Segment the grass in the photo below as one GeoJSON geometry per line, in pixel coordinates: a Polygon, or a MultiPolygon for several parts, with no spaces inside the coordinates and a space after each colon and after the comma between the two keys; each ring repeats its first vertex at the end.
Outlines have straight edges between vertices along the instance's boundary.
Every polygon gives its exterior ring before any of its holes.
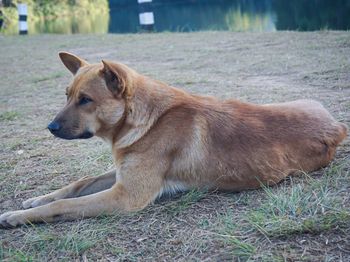
{"type": "Polygon", "coordinates": [[[175,216],[186,210],[192,205],[195,203],[199,202],[205,196],[205,192],[195,189],[193,189],[181,196],[178,201],[173,202],[166,206],[166,212],[171,216],[175,216]]]}
{"type": "Polygon", "coordinates": [[[296,236],[318,235],[327,234],[326,231],[339,230],[348,230],[350,226],[350,214],[348,206],[344,207],[342,194],[349,185],[350,178],[349,165],[349,157],[331,165],[323,171],[323,176],[316,179],[304,174],[302,178],[290,179],[276,188],[264,187],[264,201],[252,210],[250,210],[238,218],[238,221],[233,220],[234,216],[230,213],[223,216],[218,227],[219,236],[226,245],[230,246],[232,254],[241,261],[259,260],[270,259],[267,261],[276,261],[283,260],[281,256],[274,250],[270,250],[256,244],[257,235],[266,239],[270,246],[275,241],[292,239],[296,236]]]}
{"type": "Polygon", "coordinates": [[[7,249],[2,246],[2,255],[1,259],[12,259],[24,261],[30,260],[37,261],[42,261],[47,259],[47,255],[64,258],[78,258],[87,250],[93,247],[107,235],[108,229],[105,227],[98,230],[89,229],[86,224],[77,222],[79,223],[76,225],[72,225],[70,232],[60,232],[51,227],[49,229],[35,226],[28,228],[29,230],[23,234],[21,238],[24,244],[23,246],[15,249],[7,249]]]}
{"type": "Polygon", "coordinates": [[[227,239],[228,244],[232,246],[232,253],[233,257],[238,259],[242,261],[246,261],[250,259],[256,252],[256,247],[248,243],[242,241],[235,237],[229,237],[231,238],[227,239]]]}
{"type": "MultiPolygon", "coordinates": [[[[257,103],[269,103],[304,98],[311,98],[321,101],[337,120],[350,124],[349,102],[350,92],[348,78],[350,62],[344,55],[350,53],[350,32],[324,32],[304,33],[282,32],[262,34],[218,32],[199,32],[184,34],[167,33],[132,35],[75,35],[71,36],[57,35],[1,37],[0,57],[5,61],[22,61],[18,64],[0,63],[1,94],[0,135],[0,213],[21,208],[21,202],[31,197],[52,191],[84,176],[100,174],[110,169],[113,163],[109,148],[101,140],[65,141],[53,138],[44,127],[65,104],[65,87],[71,80],[70,72],[62,73],[64,69],[56,54],[63,48],[79,55],[91,62],[97,62],[103,59],[121,61],[143,73],[194,93],[214,95],[221,98],[234,98],[257,103]]],[[[334,162],[324,169],[288,179],[277,186],[237,193],[204,192],[195,190],[169,198],[163,198],[142,211],[127,215],[102,216],[98,218],[72,222],[27,226],[10,230],[0,230],[0,261],[72,261],[76,260],[145,261],[267,261],[350,261],[349,244],[350,176],[349,139],[339,149],[334,162]]]]}
{"type": "MultiPolygon", "coordinates": [[[[264,249],[264,246],[257,245],[257,240],[260,236],[267,237],[272,244],[271,239],[288,239],[294,235],[319,234],[336,229],[348,229],[350,224],[350,213],[346,210],[342,210],[341,197],[340,193],[344,190],[345,183],[350,177],[348,163],[348,158],[338,163],[333,164],[324,170],[322,176],[316,179],[309,176],[290,180],[275,188],[264,187],[264,200],[253,209],[242,213],[236,221],[237,215],[231,210],[219,217],[219,224],[214,227],[209,220],[202,220],[200,226],[205,232],[213,230],[216,240],[226,246],[231,258],[240,261],[283,261],[283,257],[278,252],[264,249]]],[[[121,257],[136,261],[140,259],[140,254],[133,257],[129,254],[125,256],[125,248],[104,241],[119,230],[115,220],[130,220],[138,221],[144,217],[148,217],[153,211],[148,210],[125,216],[106,216],[92,220],[94,225],[91,229],[90,220],[70,223],[70,231],[59,232],[54,225],[26,227],[22,232],[22,237],[23,246],[18,248],[8,247],[2,243],[0,250],[0,257],[5,261],[15,260],[20,261],[32,261],[45,259],[48,254],[53,257],[59,257],[67,259],[77,259],[97,247],[117,257],[121,257]],[[105,242],[101,247],[100,242],[105,242]]],[[[197,190],[193,190],[168,203],[160,203],[162,207],[160,212],[176,219],[200,201],[206,199],[209,193],[204,193],[197,190]]],[[[237,203],[245,205],[254,199],[247,194],[244,198],[238,198],[237,203]]],[[[135,242],[143,242],[147,237],[137,236],[135,242]]]]}
{"type": "Polygon", "coordinates": [[[18,112],[14,111],[6,111],[8,112],[1,113],[0,116],[0,121],[12,121],[18,118],[21,115],[18,112]]]}
{"type": "Polygon", "coordinates": [[[317,180],[310,177],[293,186],[293,180],[291,180],[292,186],[281,186],[276,193],[271,188],[263,187],[268,199],[256,210],[251,212],[249,216],[250,223],[258,230],[270,237],[289,236],[293,234],[304,233],[317,233],[337,227],[344,227],[349,226],[350,218],[350,212],[347,210],[343,210],[341,193],[344,189],[339,181],[350,180],[350,173],[346,165],[349,159],[345,159],[343,163],[335,165],[335,163],[329,167],[322,178],[317,180]]]}
{"type": "Polygon", "coordinates": [[[257,248],[253,245],[245,240],[239,230],[240,228],[239,222],[233,221],[232,218],[233,217],[232,213],[227,213],[222,218],[222,224],[218,228],[218,232],[219,240],[223,241],[225,245],[229,246],[230,252],[233,258],[236,258],[241,261],[248,261],[256,252],[257,248]]]}
{"type": "Polygon", "coordinates": [[[43,76],[38,77],[33,79],[32,82],[35,84],[40,82],[54,79],[62,77],[65,74],[62,72],[57,72],[59,73],[54,73],[49,75],[43,76]]]}

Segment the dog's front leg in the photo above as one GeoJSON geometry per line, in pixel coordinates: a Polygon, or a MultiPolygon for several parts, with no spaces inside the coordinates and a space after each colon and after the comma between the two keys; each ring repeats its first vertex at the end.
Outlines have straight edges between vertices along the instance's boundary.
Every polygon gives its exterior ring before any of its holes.
{"type": "Polygon", "coordinates": [[[156,197],[160,190],[163,182],[160,175],[152,175],[148,172],[143,174],[130,172],[132,173],[125,175],[126,179],[116,183],[112,188],[93,194],[76,198],[63,199],[41,206],[25,210],[21,210],[8,212],[0,216],[0,226],[5,227],[14,227],[25,223],[46,222],[52,222],[62,220],[72,220],[87,217],[93,217],[102,214],[109,214],[115,212],[125,212],[141,210],[151,202],[156,197]]]}
{"type": "Polygon", "coordinates": [[[60,199],[73,198],[87,195],[95,193],[111,188],[116,181],[116,170],[111,170],[113,171],[108,172],[103,175],[95,177],[86,177],[72,183],[62,188],[48,194],[36,197],[31,198],[23,202],[22,205],[25,209],[41,206],[60,199]]]}

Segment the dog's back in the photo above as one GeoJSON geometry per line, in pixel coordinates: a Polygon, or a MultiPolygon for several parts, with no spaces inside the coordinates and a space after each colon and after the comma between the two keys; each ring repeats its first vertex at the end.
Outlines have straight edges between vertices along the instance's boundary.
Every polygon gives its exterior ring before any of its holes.
{"type": "Polygon", "coordinates": [[[160,122],[158,128],[163,131],[162,136],[168,141],[167,150],[172,152],[171,166],[166,175],[166,180],[174,186],[181,186],[183,182],[188,185],[226,190],[240,190],[259,187],[261,183],[268,184],[277,183],[290,174],[298,170],[305,171],[312,171],[327,165],[333,158],[337,145],[346,137],[347,129],[345,125],[336,121],[320,103],[310,100],[300,100],[286,103],[266,105],[254,105],[233,100],[221,101],[211,98],[204,98],[196,96],[191,99],[187,99],[178,106],[170,109],[160,122]]]}

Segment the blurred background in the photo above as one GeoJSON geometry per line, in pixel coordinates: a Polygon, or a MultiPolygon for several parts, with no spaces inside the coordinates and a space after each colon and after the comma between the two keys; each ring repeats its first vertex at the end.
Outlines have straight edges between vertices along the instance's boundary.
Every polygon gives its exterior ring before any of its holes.
{"type": "MultiPolygon", "coordinates": [[[[316,30],[350,30],[350,0],[221,0],[154,0],[148,3],[148,8],[154,13],[152,31],[159,32],[167,31],[176,32],[187,32],[203,30],[254,31],[265,32],[283,30],[311,31],[316,30]]],[[[87,33],[136,33],[141,31],[139,16],[140,10],[140,5],[137,0],[30,0],[26,1],[10,0],[0,0],[1,11],[0,16],[1,33],[7,35],[18,34],[18,18],[17,3],[26,3],[28,7],[28,34],[53,33],[64,34],[87,33]]]]}

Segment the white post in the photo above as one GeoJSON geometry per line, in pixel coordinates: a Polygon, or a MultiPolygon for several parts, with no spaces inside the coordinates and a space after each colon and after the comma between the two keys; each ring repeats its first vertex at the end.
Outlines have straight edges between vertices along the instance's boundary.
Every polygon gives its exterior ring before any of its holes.
{"type": "Polygon", "coordinates": [[[147,31],[153,31],[154,23],[154,15],[152,9],[152,0],[138,0],[139,8],[139,20],[141,27],[142,30],[147,31]]]}
{"type": "Polygon", "coordinates": [[[19,34],[22,35],[27,34],[28,32],[27,15],[27,4],[20,3],[17,5],[19,17],[19,34]]]}

